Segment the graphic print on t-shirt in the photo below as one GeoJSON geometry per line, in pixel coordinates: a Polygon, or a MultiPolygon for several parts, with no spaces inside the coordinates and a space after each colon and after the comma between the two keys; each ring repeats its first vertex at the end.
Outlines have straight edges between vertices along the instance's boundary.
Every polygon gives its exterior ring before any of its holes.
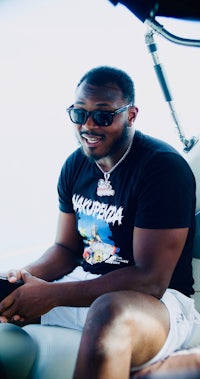
{"type": "Polygon", "coordinates": [[[91,265],[103,262],[113,264],[128,263],[128,261],[119,256],[120,248],[116,246],[113,240],[111,231],[109,227],[109,223],[114,224],[115,222],[119,225],[121,224],[123,209],[122,207],[117,208],[112,206],[95,201],[83,198],[82,196],[76,195],[73,198],[73,203],[75,211],[78,213],[78,229],[82,237],[85,245],[83,256],[84,260],[91,265]]]}
{"type": "Polygon", "coordinates": [[[84,250],[83,257],[89,264],[93,264],[100,263],[104,262],[112,264],[120,264],[121,260],[118,254],[119,252],[119,248],[115,246],[111,238],[109,226],[105,221],[101,220],[97,220],[92,216],[87,216],[81,213],[79,221],[79,231],[83,238],[85,246],[84,250]]]}

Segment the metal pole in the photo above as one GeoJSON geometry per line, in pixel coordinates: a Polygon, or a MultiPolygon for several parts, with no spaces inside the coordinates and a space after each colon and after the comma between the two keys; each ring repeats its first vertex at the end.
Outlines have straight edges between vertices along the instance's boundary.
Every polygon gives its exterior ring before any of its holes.
{"type": "Polygon", "coordinates": [[[145,40],[148,50],[150,53],[152,57],[154,65],[154,68],[158,79],[165,98],[169,106],[171,113],[173,119],[175,124],[178,135],[181,141],[184,145],[184,151],[187,152],[195,145],[197,141],[196,137],[192,137],[192,138],[188,140],[185,136],[185,135],[178,119],[178,117],[173,104],[173,99],[170,92],[169,85],[167,84],[166,75],[164,71],[163,67],[160,62],[157,51],[157,47],[154,38],[154,31],[149,29],[145,35],[145,40]]]}

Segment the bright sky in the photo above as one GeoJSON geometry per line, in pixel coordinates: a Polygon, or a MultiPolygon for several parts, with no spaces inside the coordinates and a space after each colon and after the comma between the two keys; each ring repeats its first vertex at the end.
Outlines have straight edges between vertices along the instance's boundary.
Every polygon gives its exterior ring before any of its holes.
{"type": "MultiPolygon", "coordinates": [[[[0,150],[1,193],[0,202],[0,255],[15,250],[46,246],[54,240],[57,215],[57,195],[56,191],[57,179],[62,163],[76,145],[73,135],[73,129],[66,116],[65,107],[72,103],[75,85],[85,71],[100,64],[117,66],[127,71],[134,78],[136,90],[136,103],[140,110],[136,128],[165,139],[176,146],[180,147],[168,106],[165,102],[156,78],[151,57],[147,50],[144,42],[145,26],[127,9],[121,5],[115,7],[107,0],[0,0],[0,123],[1,127],[0,150]]],[[[175,102],[175,107],[184,130],[189,137],[199,133],[199,97],[200,79],[199,75],[200,59],[199,49],[172,44],[158,36],[156,40],[161,61],[164,65],[175,102]]],[[[168,20],[172,32],[184,32],[185,36],[200,39],[200,28],[198,23],[190,23],[190,28],[186,28],[186,23],[168,20]]]]}

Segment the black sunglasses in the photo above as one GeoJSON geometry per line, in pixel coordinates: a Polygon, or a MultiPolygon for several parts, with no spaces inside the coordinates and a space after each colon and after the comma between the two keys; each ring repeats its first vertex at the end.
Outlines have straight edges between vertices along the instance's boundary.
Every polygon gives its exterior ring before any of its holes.
{"type": "Polygon", "coordinates": [[[70,107],[66,109],[69,115],[72,122],[76,124],[84,125],[89,117],[91,116],[93,121],[97,126],[101,126],[105,127],[111,125],[113,121],[113,117],[118,114],[128,109],[133,104],[129,104],[112,112],[110,111],[102,111],[100,110],[88,111],[84,109],[74,108],[73,104],[71,107],[70,107]]]}

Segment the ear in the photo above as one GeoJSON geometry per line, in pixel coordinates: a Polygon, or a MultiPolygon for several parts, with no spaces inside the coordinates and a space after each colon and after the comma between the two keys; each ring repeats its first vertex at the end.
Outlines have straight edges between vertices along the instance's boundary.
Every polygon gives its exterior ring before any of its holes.
{"type": "Polygon", "coordinates": [[[131,106],[128,111],[129,111],[128,120],[128,121],[131,127],[132,124],[135,120],[137,116],[139,110],[138,109],[136,106],[131,106]]]}

